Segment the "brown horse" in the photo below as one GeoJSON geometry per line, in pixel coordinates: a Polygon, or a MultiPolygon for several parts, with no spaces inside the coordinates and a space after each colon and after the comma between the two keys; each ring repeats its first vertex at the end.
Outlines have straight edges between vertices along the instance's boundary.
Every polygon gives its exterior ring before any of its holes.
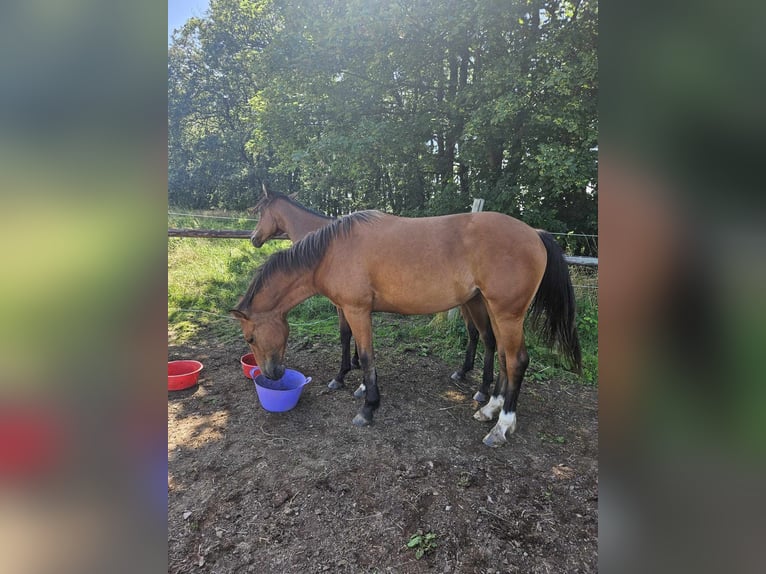
{"type": "MultiPolygon", "coordinates": [[[[262,197],[253,209],[259,216],[258,224],[251,235],[251,243],[259,249],[266,241],[284,233],[295,243],[311,232],[331,223],[335,219],[309,209],[297,202],[291,197],[268,189],[264,183],[262,197]]],[[[463,366],[452,374],[452,380],[463,380],[468,372],[473,369],[479,336],[485,345],[484,365],[482,383],[473,398],[478,402],[485,402],[488,398],[490,388],[494,375],[495,340],[485,307],[480,300],[476,305],[479,322],[476,326],[466,306],[459,307],[468,331],[468,341],[463,366]]],[[[340,334],[342,353],[340,370],[327,386],[332,389],[338,389],[344,386],[345,377],[352,367],[359,367],[358,351],[355,347],[354,359],[350,359],[350,340],[352,334],[342,310],[338,308],[340,334]]],[[[364,387],[360,386],[353,394],[357,397],[364,397],[364,387]]]]}
{"type": "Polygon", "coordinates": [[[284,356],[289,329],[286,317],[289,310],[313,295],[322,294],[342,309],[357,342],[365,387],[365,404],[352,422],[357,425],[370,425],[380,402],[372,337],[371,312],[378,311],[406,314],[431,314],[464,304],[472,315],[480,302],[487,308],[498,347],[500,372],[490,401],[473,415],[479,421],[490,421],[499,413],[498,422],[482,441],[490,447],[506,443],[506,433],[515,431],[517,399],[529,359],[524,340],[523,325],[527,310],[532,306],[532,319],[541,326],[548,344],[557,344],[578,371],[581,360],[575,321],[574,293],[562,250],[551,236],[508,216],[491,212],[469,213],[427,218],[404,218],[373,211],[361,211],[339,219],[311,233],[290,248],[272,255],[258,270],[247,291],[232,314],[240,320],[243,334],[264,374],[277,380],[285,373],[284,356]]]}

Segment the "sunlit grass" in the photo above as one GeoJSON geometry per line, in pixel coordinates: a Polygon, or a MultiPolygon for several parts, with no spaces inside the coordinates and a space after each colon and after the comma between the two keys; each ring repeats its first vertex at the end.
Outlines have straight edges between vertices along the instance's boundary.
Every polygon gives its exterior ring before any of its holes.
{"type": "Polygon", "coordinates": [[[255,249],[247,240],[233,239],[168,238],[168,308],[169,340],[174,343],[184,342],[194,335],[202,325],[213,326],[218,334],[227,338],[235,336],[239,329],[238,323],[227,312],[235,306],[245,292],[256,269],[271,253],[286,246],[283,242],[269,242],[261,249],[255,249]]]}

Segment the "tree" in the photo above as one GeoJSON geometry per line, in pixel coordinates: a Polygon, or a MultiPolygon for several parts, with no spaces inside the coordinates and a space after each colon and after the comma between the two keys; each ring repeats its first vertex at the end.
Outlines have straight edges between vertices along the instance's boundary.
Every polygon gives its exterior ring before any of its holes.
{"type": "Polygon", "coordinates": [[[272,2],[213,0],[208,18],[190,22],[171,46],[169,70],[171,185],[181,195],[232,207],[249,202],[261,179],[268,178],[277,190],[300,193],[300,199],[319,210],[335,215],[363,208],[377,208],[410,216],[467,211],[474,197],[485,197],[487,209],[502,211],[554,231],[596,231],[597,64],[597,2],[590,0],[490,0],[472,3],[455,0],[399,0],[395,2],[276,0],[272,2]]]}
{"type": "Polygon", "coordinates": [[[241,208],[254,204],[254,190],[259,189],[268,169],[268,159],[251,154],[251,142],[256,119],[250,100],[258,89],[258,60],[274,32],[275,24],[267,3],[235,0],[211,0],[207,18],[191,18],[173,37],[168,56],[169,184],[169,202],[193,207],[218,207],[241,208]]]}

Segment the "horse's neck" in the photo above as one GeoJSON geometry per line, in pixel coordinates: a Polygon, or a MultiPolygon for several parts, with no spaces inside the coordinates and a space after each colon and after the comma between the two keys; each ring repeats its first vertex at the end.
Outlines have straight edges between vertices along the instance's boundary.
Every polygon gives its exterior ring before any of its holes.
{"type": "Polygon", "coordinates": [[[284,229],[291,241],[296,242],[303,238],[309,233],[326,225],[333,220],[332,218],[326,217],[307,211],[285,201],[281,202],[279,214],[281,227],[284,229]]]}
{"type": "Polygon", "coordinates": [[[280,276],[271,278],[262,289],[253,303],[252,310],[258,312],[278,311],[284,314],[305,300],[318,293],[313,282],[313,272],[303,269],[299,271],[285,271],[279,272],[280,276]]]}

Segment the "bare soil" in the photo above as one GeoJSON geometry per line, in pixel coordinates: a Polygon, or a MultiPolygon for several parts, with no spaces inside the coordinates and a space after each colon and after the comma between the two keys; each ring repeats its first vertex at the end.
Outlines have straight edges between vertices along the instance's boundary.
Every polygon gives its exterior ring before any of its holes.
{"type": "Polygon", "coordinates": [[[471,400],[480,372],[471,381],[456,383],[449,378],[460,358],[452,365],[418,353],[375,349],[382,402],[372,427],[358,428],[350,423],[362,403],[351,394],[361,380],[361,371],[350,372],[345,390],[331,391],[325,387],[336,371],[341,351],[336,341],[297,341],[288,349],[287,365],[313,377],[295,409],[286,413],[267,413],[259,404],[252,381],[244,377],[238,359],[248,348],[202,335],[191,344],[169,347],[169,359],[194,358],[205,364],[198,387],[168,393],[168,534],[169,572],[264,573],[385,573],[455,572],[460,573],[553,572],[597,572],[598,475],[597,460],[597,389],[555,380],[524,383],[519,401],[518,428],[502,448],[490,449],[480,441],[492,426],[471,418],[478,405],[471,400]],[[435,546],[418,559],[407,543],[417,533],[434,534],[435,546]]]}

